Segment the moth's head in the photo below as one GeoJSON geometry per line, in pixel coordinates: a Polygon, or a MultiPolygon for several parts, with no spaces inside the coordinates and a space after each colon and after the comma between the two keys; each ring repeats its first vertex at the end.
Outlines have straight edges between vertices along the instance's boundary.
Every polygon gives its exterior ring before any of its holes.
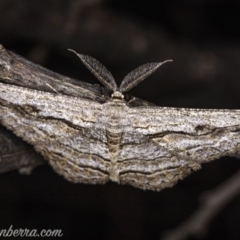
{"type": "Polygon", "coordinates": [[[111,96],[112,100],[116,101],[120,101],[124,100],[124,96],[122,92],[118,91],[114,91],[111,96]]]}

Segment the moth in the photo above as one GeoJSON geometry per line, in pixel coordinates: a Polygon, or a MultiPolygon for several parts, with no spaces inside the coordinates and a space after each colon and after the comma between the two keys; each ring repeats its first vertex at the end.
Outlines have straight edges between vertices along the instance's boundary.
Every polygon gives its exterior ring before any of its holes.
{"type": "MultiPolygon", "coordinates": [[[[126,75],[119,88],[111,73],[98,61],[92,57],[75,52],[83,63],[106,88],[106,95],[100,96],[92,89],[88,92],[83,85],[69,80],[63,81],[62,77],[34,64],[29,64],[25,71],[32,71],[34,77],[48,81],[51,77],[53,83],[58,81],[57,90],[54,84],[47,84],[48,91],[34,89],[25,83],[20,86],[11,80],[11,64],[4,68],[4,77],[0,77],[0,123],[27,142],[33,145],[37,152],[41,153],[54,169],[58,173],[73,183],[104,184],[110,180],[122,184],[128,184],[138,188],[159,191],[164,188],[173,186],[179,179],[183,179],[191,172],[200,168],[201,164],[225,156],[233,156],[238,157],[240,152],[240,110],[192,109],[162,107],[152,106],[141,100],[129,97],[125,92],[131,89],[155,71],[163,64],[169,61],[158,63],[148,63],[141,66],[126,75]],[[85,89],[85,93],[78,97],[75,90],[80,88],[85,89]],[[65,88],[66,84],[73,89],[73,94],[69,94],[65,88]]],[[[24,66],[27,61],[16,55],[9,53],[14,55],[15,67],[24,66]]],[[[0,60],[0,66],[5,64],[4,60],[0,60]]],[[[0,50],[5,53],[3,46],[0,50]]],[[[21,78],[22,83],[27,81],[21,78]]]]}

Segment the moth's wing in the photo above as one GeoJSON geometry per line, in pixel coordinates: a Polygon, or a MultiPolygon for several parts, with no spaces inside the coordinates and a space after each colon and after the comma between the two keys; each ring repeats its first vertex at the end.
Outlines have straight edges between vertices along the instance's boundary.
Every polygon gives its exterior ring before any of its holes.
{"type": "Polygon", "coordinates": [[[102,112],[102,105],[96,102],[55,94],[32,90],[0,83],[0,123],[34,146],[36,150],[42,154],[50,163],[57,172],[74,182],[93,183],[105,183],[108,179],[108,171],[110,163],[104,131],[104,127],[98,124],[97,121],[102,112]]]}
{"type": "Polygon", "coordinates": [[[120,182],[130,184],[143,189],[161,190],[163,188],[173,186],[178,180],[183,178],[193,170],[199,169],[201,164],[224,156],[240,156],[240,110],[211,110],[185,109],[150,107],[129,108],[128,113],[129,126],[122,140],[123,142],[119,157],[119,168],[120,182]]]}

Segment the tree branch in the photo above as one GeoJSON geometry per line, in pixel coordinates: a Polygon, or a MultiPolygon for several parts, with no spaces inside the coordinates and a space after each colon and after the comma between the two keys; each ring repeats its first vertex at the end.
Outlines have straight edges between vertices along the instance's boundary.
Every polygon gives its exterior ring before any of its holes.
{"type": "Polygon", "coordinates": [[[233,176],[221,185],[215,189],[211,192],[204,194],[201,200],[202,203],[198,210],[187,220],[181,224],[176,228],[168,232],[163,236],[162,240],[181,240],[186,239],[190,236],[204,235],[206,233],[211,222],[214,218],[221,210],[225,206],[232,200],[240,193],[240,171],[233,176]]]}

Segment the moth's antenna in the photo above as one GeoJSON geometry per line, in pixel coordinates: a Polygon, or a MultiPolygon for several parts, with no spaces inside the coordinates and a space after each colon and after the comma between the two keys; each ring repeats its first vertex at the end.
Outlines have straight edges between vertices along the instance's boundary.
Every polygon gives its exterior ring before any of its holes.
{"type": "Polygon", "coordinates": [[[80,59],[83,63],[93,74],[104,86],[113,91],[115,91],[117,90],[117,86],[115,81],[111,73],[107,70],[105,66],[104,66],[97,60],[87,55],[79,54],[75,51],[71,49],[67,49],[70,51],[74,52],[80,59]]]}
{"type": "Polygon", "coordinates": [[[128,74],[126,76],[123,80],[120,86],[119,91],[121,92],[125,92],[129,90],[145,79],[147,77],[153,73],[155,71],[162,65],[167,62],[170,62],[174,60],[166,60],[166,61],[158,63],[148,63],[141,66],[132,71],[128,74]]]}

